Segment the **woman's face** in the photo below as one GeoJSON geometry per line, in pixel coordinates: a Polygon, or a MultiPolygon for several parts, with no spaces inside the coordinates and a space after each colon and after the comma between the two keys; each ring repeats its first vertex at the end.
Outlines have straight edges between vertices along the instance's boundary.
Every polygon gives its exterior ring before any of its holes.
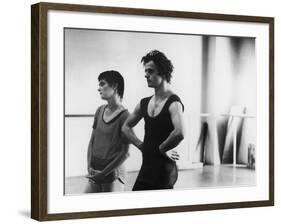
{"type": "Polygon", "coordinates": [[[99,81],[99,85],[98,92],[99,92],[102,99],[106,100],[111,98],[116,92],[114,88],[109,85],[107,81],[103,79],[99,81]]]}

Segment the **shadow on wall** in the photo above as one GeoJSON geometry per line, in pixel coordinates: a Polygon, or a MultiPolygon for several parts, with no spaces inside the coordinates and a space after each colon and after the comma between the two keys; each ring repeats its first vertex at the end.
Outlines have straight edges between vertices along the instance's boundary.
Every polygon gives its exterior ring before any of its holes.
{"type": "Polygon", "coordinates": [[[209,134],[207,133],[209,132],[208,123],[206,122],[202,122],[201,127],[200,134],[196,145],[195,152],[196,156],[197,154],[197,159],[194,160],[197,162],[203,162],[203,164],[206,164],[206,145],[209,134]]]}
{"type": "Polygon", "coordinates": [[[218,139],[218,143],[219,151],[220,161],[222,161],[224,146],[227,133],[227,129],[228,119],[226,118],[223,119],[219,121],[221,122],[218,122],[217,127],[218,134],[219,138],[218,139]]]}
{"type": "MultiPolygon", "coordinates": [[[[227,125],[227,129],[224,144],[223,150],[222,163],[233,163],[234,161],[234,157],[233,159],[234,153],[234,141],[236,141],[236,159],[238,156],[240,143],[243,125],[244,118],[230,116],[228,119],[227,125]]],[[[246,108],[242,106],[232,106],[230,110],[230,114],[245,114],[246,110],[246,108]]]]}
{"type": "MultiPolygon", "coordinates": [[[[237,38],[231,37],[226,37],[204,36],[202,40],[202,78],[201,113],[207,113],[214,120],[209,124],[215,124],[208,126],[207,140],[204,141],[205,146],[202,146],[195,152],[200,154],[205,163],[216,165],[222,163],[233,163],[233,142],[232,127],[229,126],[229,119],[221,114],[227,114],[233,105],[244,105],[247,109],[247,113],[256,115],[256,66],[255,39],[246,37],[237,38]],[[231,133],[226,132],[231,131],[231,133]]],[[[255,127],[254,122],[245,122],[241,117],[237,130],[237,158],[239,158],[239,162],[244,164],[246,160],[247,144],[256,142],[255,127]]],[[[202,130],[204,131],[206,119],[201,119],[202,130]]]]}
{"type": "MultiPolygon", "coordinates": [[[[247,152],[243,152],[248,149],[242,144],[242,136],[243,130],[245,133],[244,122],[244,118],[236,117],[230,117],[229,119],[225,118],[216,123],[217,134],[210,133],[215,130],[211,128],[211,124],[207,121],[202,119],[201,126],[200,135],[197,142],[195,152],[197,156],[196,162],[197,161],[203,162],[204,165],[218,165],[222,163],[225,164],[233,163],[234,137],[234,133],[236,136],[236,162],[246,165],[248,161],[247,160],[247,152]],[[218,152],[218,158],[215,162],[210,155],[217,155],[218,152]],[[217,141],[212,138],[217,137],[217,141]]],[[[244,114],[247,108],[243,108],[243,111],[239,114],[244,114]]],[[[248,146],[250,141],[248,138],[248,146]]]]}

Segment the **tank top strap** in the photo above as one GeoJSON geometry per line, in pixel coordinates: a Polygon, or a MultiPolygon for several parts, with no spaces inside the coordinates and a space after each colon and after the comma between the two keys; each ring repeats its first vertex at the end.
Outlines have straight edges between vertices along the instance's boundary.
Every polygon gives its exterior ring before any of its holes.
{"type": "Polygon", "coordinates": [[[140,104],[141,111],[142,117],[143,117],[147,116],[147,112],[148,104],[150,100],[152,97],[151,95],[150,97],[148,97],[141,99],[140,104]]]}
{"type": "Polygon", "coordinates": [[[169,110],[170,105],[174,102],[179,102],[182,106],[182,110],[184,113],[184,106],[179,96],[175,94],[174,94],[170,96],[167,101],[163,109],[168,110],[169,110]]]}

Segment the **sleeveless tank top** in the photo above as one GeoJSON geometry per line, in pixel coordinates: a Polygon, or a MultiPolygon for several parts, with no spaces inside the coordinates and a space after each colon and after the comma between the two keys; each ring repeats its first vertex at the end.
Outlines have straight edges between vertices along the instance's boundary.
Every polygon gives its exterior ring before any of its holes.
{"type": "Polygon", "coordinates": [[[173,130],[174,128],[169,110],[170,105],[174,102],[180,102],[184,111],[184,106],[178,96],[174,94],[175,95],[171,95],[165,103],[160,113],[154,117],[150,117],[148,114],[148,103],[153,96],[142,99],[140,103],[141,111],[143,117],[145,122],[145,133],[142,152],[143,156],[143,160],[140,172],[138,178],[139,180],[161,187],[167,187],[172,186],[176,182],[177,176],[177,170],[176,163],[172,160],[166,157],[160,153],[159,148],[160,144],[167,139],[167,138],[173,130]]]}

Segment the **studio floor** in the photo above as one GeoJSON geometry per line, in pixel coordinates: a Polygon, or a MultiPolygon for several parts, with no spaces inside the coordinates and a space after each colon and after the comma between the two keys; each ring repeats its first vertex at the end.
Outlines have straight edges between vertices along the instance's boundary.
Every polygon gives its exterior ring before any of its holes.
{"type": "MultiPolygon", "coordinates": [[[[179,170],[179,174],[178,179],[174,187],[176,189],[183,189],[206,188],[228,187],[247,186],[254,186],[256,183],[256,174],[255,170],[249,169],[244,166],[235,166],[230,165],[210,166],[208,165],[201,168],[183,170],[179,170]]],[[[67,195],[84,193],[88,180],[87,178],[82,176],[78,177],[69,177],[65,179],[65,194],[67,195]]],[[[137,176],[138,172],[128,172],[126,179],[125,191],[129,191],[131,190],[137,176]]]]}

